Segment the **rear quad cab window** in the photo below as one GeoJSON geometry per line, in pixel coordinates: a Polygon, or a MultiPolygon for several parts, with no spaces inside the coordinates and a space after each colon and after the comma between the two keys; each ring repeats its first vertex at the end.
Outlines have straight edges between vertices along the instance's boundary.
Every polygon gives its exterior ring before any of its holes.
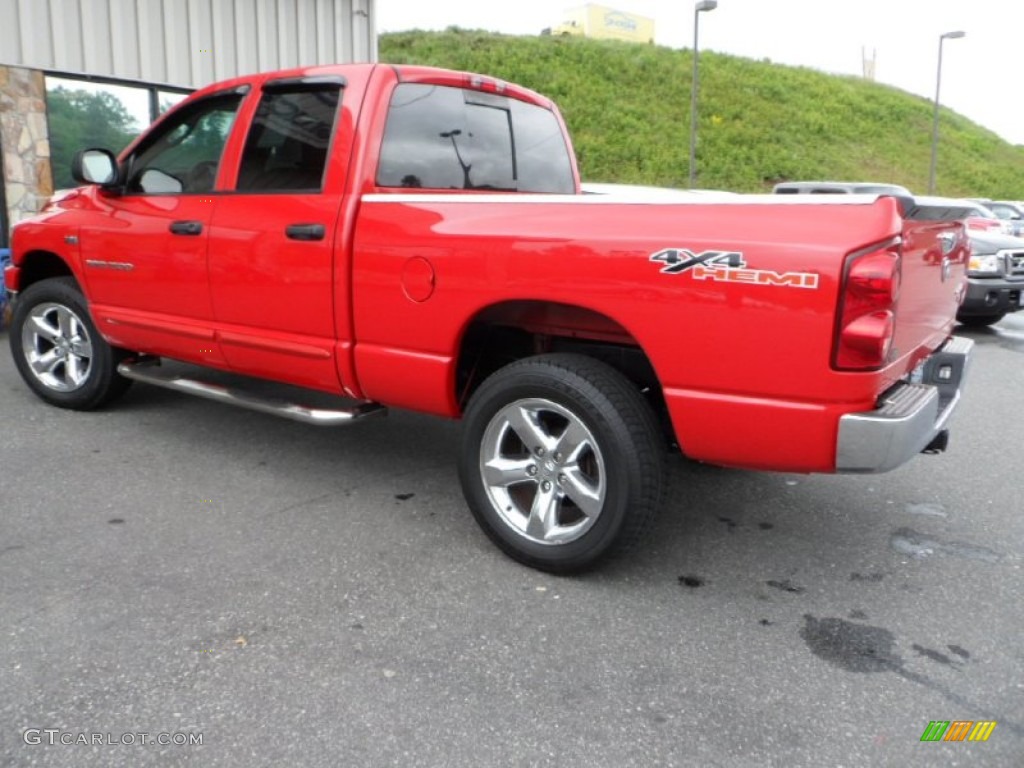
{"type": "Polygon", "coordinates": [[[321,191],[323,179],[339,102],[339,85],[314,88],[299,86],[294,90],[275,90],[263,94],[246,140],[237,185],[237,191],[321,191]]]}
{"type": "Polygon", "coordinates": [[[569,151],[559,122],[551,110],[504,96],[453,87],[406,83],[398,85],[392,96],[382,144],[377,183],[382,187],[485,190],[572,194],[575,190],[569,151]]]}

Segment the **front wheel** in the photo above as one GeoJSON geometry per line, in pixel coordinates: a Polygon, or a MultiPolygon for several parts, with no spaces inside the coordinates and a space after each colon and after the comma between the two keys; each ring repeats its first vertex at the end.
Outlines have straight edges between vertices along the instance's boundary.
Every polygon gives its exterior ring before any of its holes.
{"type": "Polygon", "coordinates": [[[30,388],[42,399],[54,405],[75,410],[87,410],[95,408],[122,394],[132,382],[118,374],[116,368],[127,353],[108,345],[98,332],[89,314],[85,300],[73,277],[48,278],[29,286],[19,297],[13,315],[9,334],[12,353],[19,372],[30,388]]]}
{"type": "Polygon", "coordinates": [[[648,404],[629,380],[605,364],[582,355],[552,354],[525,359],[502,368],[483,383],[467,407],[460,460],[460,475],[464,494],[476,520],[491,539],[511,557],[533,567],[550,572],[581,571],[636,544],[662,504],[665,485],[665,452],[657,422],[648,404]]]}

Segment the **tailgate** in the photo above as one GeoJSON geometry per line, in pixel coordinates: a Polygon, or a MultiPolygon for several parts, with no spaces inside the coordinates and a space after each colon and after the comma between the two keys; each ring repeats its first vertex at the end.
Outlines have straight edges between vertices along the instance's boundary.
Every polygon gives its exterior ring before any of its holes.
{"type": "Polygon", "coordinates": [[[967,262],[971,253],[963,224],[958,221],[915,218],[915,214],[926,212],[911,209],[904,222],[902,236],[902,278],[897,310],[892,359],[905,359],[908,372],[924,356],[937,348],[951,333],[957,310],[965,291],[967,262]]]}

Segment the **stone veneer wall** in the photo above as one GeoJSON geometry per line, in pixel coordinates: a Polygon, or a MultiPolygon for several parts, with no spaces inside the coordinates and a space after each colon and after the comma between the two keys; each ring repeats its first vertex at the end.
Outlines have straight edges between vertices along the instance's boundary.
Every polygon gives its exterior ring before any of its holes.
{"type": "Polygon", "coordinates": [[[9,226],[37,212],[53,191],[45,95],[44,75],[41,71],[0,65],[0,146],[9,226]]]}

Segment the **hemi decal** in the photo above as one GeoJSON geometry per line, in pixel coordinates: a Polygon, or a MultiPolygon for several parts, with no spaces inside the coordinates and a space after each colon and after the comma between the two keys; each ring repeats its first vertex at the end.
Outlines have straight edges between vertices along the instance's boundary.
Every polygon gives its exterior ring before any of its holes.
{"type": "Polygon", "coordinates": [[[798,288],[816,289],[819,285],[819,276],[813,273],[791,272],[781,273],[769,270],[749,269],[741,252],[705,251],[698,254],[686,249],[664,249],[651,255],[649,260],[665,264],[660,271],[664,274],[680,274],[688,272],[694,280],[793,287],[798,288]]]}

